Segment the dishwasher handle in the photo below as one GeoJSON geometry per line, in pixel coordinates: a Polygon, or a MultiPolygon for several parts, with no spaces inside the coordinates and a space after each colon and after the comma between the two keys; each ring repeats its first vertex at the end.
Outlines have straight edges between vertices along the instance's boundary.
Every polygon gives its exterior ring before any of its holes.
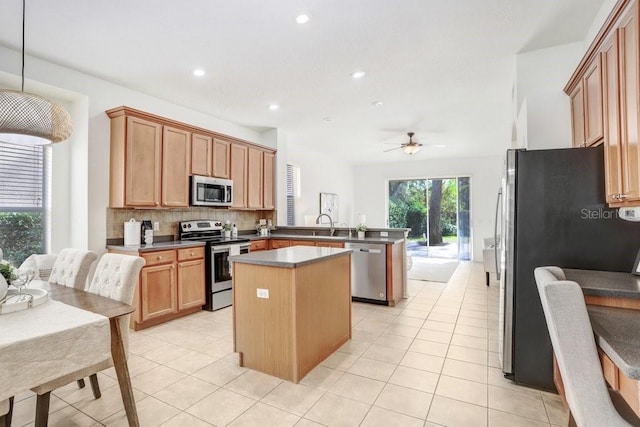
{"type": "Polygon", "coordinates": [[[356,252],[370,253],[375,254],[379,254],[383,252],[379,249],[375,249],[359,248],[353,248],[353,251],[356,252]]]}

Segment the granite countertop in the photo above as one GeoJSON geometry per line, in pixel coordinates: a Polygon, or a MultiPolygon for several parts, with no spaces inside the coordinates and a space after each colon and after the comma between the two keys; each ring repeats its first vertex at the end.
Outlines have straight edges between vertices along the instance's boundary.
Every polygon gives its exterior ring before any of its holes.
{"type": "Polygon", "coordinates": [[[595,296],[614,297],[636,299],[640,299],[640,277],[629,273],[571,269],[562,269],[565,273],[567,280],[576,281],[581,287],[584,295],[595,296]]]}
{"type": "Polygon", "coordinates": [[[270,234],[269,236],[245,235],[239,236],[253,240],[271,239],[278,240],[298,240],[321,241],[333,241],[343,243],[354,243],[377,244],[392,244],[401,243],[405,238],[389,237],[382,237],[378,236],[366,237],[360,240],[354,232],[354,237],[342,236],[303,235],[297,234],[270,234]]]}
{"type": "Polygon", "coordinates": [[[597,343],[618,368],[629,378],[640,380],[640,337],[637,333],[640,329],[640,310],[595,306],[588,306],[588,311],[597,343]]]}
{"type": "Polygon", "coordinates": [[[178,241],[165,241],[155,242],[151,245],[137,245],[133,246],[115,245],[107,245],[107,249],[122,251],[137,252],[146,252],[162,250],[182,249],[183,248],[204,246],[206,242],[192,241],[178,241]]]}
{"type": "Polygon", "coordinates": [[[351,249],[321,247],[301,246],[296,246],[266,251],[261,251],[244,254],[230,256],[229,260],[233,262],[277,267],[294,268],[308,264],[325,260],[331,258],[347,255],[351,253],[351,249]]]}

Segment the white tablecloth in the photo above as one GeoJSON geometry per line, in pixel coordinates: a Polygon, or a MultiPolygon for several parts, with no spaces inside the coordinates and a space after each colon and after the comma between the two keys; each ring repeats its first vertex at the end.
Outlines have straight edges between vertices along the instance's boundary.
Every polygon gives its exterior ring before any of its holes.
{"type": "Polygon", "coordinates": [[[55,301],[51,300],[37,307],[0,316],[0,401],[16,394],[86,367],[100,362],[111,357],[110,344],[110,330],[109,321],[106,317],[55,301]]]}

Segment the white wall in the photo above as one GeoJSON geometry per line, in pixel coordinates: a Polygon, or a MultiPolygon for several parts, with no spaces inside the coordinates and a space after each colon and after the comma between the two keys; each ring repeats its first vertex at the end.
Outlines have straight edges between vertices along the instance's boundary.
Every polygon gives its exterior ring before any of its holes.
{"type": "MultiPolygon", "coordinates": [[[[72,168],[68,177],[62,173],[53,176],[59,180],[52,185],[53,227],[59,228],[52,236],[51,246],[53,250],[66,246],[85,247],[99,253],[104,252],[106,240],[106,212],[108,204],[109,182],[109,120],[104,111],[124,105],[260,144],[262,135],[257,131],[164,101],[152,96],[137,92],[85,74],[28,56],[26,74],[28,78],[25,89],[60,101],[69,106],[74,124],[74,133],[71,140],[53,147],[55,166],[64,164],[63,156],[68,159],[66,164],[72,168]]],[[[20,56],[18,52],[0,46],[0,85],[18,89],[19,80],[15,77],[20,73],[20,56]]]]}
{"type": "MultiPolygon", "coordinates": [[[[387,209],[386,193],[388,179],[408,179],[465,176],[471,176],[471,221],[473,245],[473,261],[482,261],[483,238],[493,236],[496,198],[500,186],[504,161],[502,157],[481,157],[477,158],[443,159],[418,161],[405,163],[396,163],[361,165],[354,167],[354,187],[355,191],[354,206],[355,212],[366,214],[367,224],[373,227],[386,227],[387,209]]],[[[509,142],[505,140],[505,151],[509,142]]]]}
{"type": "Polygon", "coordinates": [[[521,109],[526,98],[526,124],[528,149],[567,148],[571,146],[571,122],[569,97],[562,91],[584,53],[583,43],[574,43],[518,54],[516,58],[517,76],[517,88],[518,108],[521,109]]]}
{"type": "MultiPolygon", "coordinates": [[[[287,149],[288,156],[287,163],[300,167],[301,173],[301,198],[295,200],[295,210],[294,217],[295,225],[304,225],[304,215],[318,215],[320,210],[320,192],[338,194],[339,204],[338,223],[345,223],[351,226],[355,225],[353,202],[354,198],[353,171],[351,167],[329,153],[312,150],[289,142],[287,149]]],[[[286,225],[286,208],[284,221],[278,223],[286,225]]]]}

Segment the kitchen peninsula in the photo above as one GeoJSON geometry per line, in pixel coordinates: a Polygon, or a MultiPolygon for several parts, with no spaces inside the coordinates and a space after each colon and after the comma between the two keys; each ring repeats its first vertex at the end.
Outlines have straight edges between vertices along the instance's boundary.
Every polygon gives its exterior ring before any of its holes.
{"type": "Polygon", "coordinates": [[[279,249],[232,256],[228,259],[233,262],[233,287],[234,351],[239,353],[240,365],[297,383],[312,369],[351,338],[351,305],[350,250],[338,248],[294,246],[279,249]]]}

